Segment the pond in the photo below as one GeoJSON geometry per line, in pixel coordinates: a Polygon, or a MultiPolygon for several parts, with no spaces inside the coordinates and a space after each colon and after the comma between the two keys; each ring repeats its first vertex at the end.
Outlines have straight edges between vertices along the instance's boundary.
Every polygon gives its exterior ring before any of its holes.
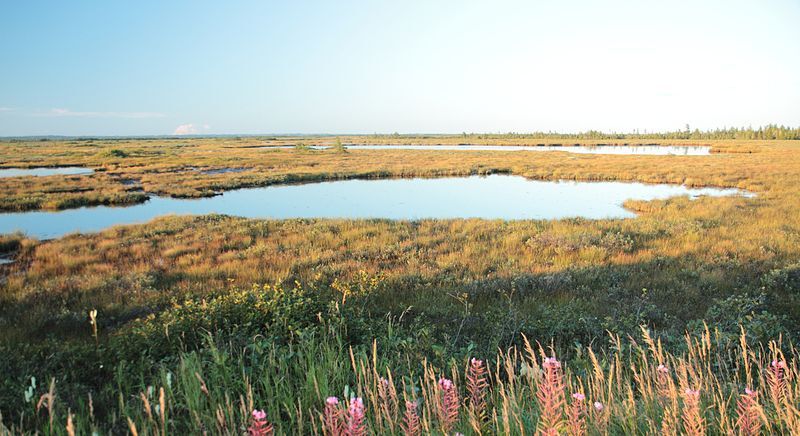
{"type": "MultiPolygon", "coordinates": [[[[439,150],[472,151],[558,151],[582,154],[644,155],[672,155],[697,156],[710,154],[710,146],[671,146],[649,145],[632,145],[628,146],[606,145],[588,146],[584,145],[574,146],[562,146],[508,145],[504,146],[500,145],[423,145],[407,144],[405,145],[345,145],[347,149],[354,150],[439,150]]],[[[271,149],[287,149],[296,148],[293,146],[266,146],[260,148],[271,149]]],[[[331,146],[310,146],[311,149],[327,149],[331,146]]]]}
{"type": "Polygon", "coordinates": [[[91,174],[95,171],[91,168],[77,167],[39,167],[37,168],[0,168],[0,178],[18,177],[27,176],[35,176],[37,177],[59,175],[82,175],[91,174]]]}
{"type": "Polygon", "coordinates": [[[181,199],[153,197],[145,203],[124,207],[86,207],[55,212],[39,211],[0,214],[0,234],[19,230],[41,239],[55,238],[75,231],[94,232],[119,224],[143,223],[159,216],[170,214],[204,214],[217,213],[253,218],[377,218],[407,220],[430,218],[475,218],[512,220],[527,219],[555,219],[571,217],[582,217],[591,219],[636,217],[621,206],[627,199],[650,200],[685,195],[693,197],[702,196],[751,195],[737,189],[691,188],[677,185],[613,182],[535,181],[520,176],[502,175],[463,177],[333,181],[295,185],[282,185],[234,190],[215,197],[196,199],[181,199]]]}

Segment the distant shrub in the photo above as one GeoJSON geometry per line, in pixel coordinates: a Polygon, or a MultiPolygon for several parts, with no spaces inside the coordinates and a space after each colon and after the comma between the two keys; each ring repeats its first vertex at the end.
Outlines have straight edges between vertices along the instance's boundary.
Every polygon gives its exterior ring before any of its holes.
{"type": "MultiPolygon", "coordinates": [[[[745,329],[749,338],[754,341],[765,341],[779,336],[785,332],[784,319],[768,311],[767,298],[764,294],[754,295],[743,294],[741,295],[733,295],[723,299],[717,299],[705,314],[704,321],[710,326],[721,334],[725,335],[732,340],[741,334],[741,328],[745,329]]],[[[701,320],[697,320],[690,323],[690,329],[699,332],[703,329],[701,320]]]]}
{"type": "Polygon", "coordinates": [[[800,264],[795,264],[783,268],[774,270],[763,277],[762,282],[763,286],[768,290],[791,294],[795,295],[800,294],[800,264]]]}
{"type": "Polygon", "coordinates": [[[318,314],[325,310],[326,305],[321,298],[312,298],[310,292],[298,286],[291,289],[267,285],[255,286],[249,290],[232,290],[225,294],[207,299],[193,299],[187,300],[163,312],[132,323],[113,337],[111,344],[123,358],[127,356],[132,358],[144,354],[157,358],[168,355],[180,345],[192,349],[200,346],[208,332],[229,340],[248,340],[255,335],[261,335],[276,343],[288,342],[293,336],[318,325],[318,314]]]}
{"type": "Polygon", "coordinates": [[[630,234],[619,232],[607,232],[600,238],[599,245],[610,251],[614,252],[618,251],[628,253],[635,251],[635,242],[633,238],[630,234]]]}
{"type": "Polygon", "coordinates": [[[106,158],[126,158],[130,156],[129,153],[123,150],[119,149],[108,149],[100,153],[100,156],[106,158]]]}
{"type": "Polygon", "coordinates": [[[333,146],[332,145],[332,150],[339,153],[347,153],[347,149],[343,144],[340,139],[337,138],[337,139],[333,146]]]}
{"type": "MultiPolygon", "coordinates": [[[[794,264],[778,269],[772,270],[761,278],[761,287],[762,291],[769,295],[773,296],[772,301],[776,312],[786,316],[789,319],[795,320],[800,318],[800,264],[794,264]]],[[[788,335],[797,333],[799,329],[796,323],[790,323],[793,329],[785,333],[788,335]]]]}
{"type": "Polygon", "coordinates": [[[8,253],[15,251],[20,247],[22,239],[24,238],[24,235],[20,233],[16,233],[12,234],[0,235],[0,254],[8,253]]]}

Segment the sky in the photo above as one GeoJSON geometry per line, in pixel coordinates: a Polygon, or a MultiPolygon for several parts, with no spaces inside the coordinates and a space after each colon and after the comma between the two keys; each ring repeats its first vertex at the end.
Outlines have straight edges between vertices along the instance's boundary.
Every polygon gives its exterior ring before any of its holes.
{"type": "Polygon", "coordinates": [[[691,0],[429,1],[149,1],[27,0],[0,2],[0,136],[43,135],[127,135],[317,133],[424,133],[572,131],[653,131],[759,125],[770,123],[800,126],[800,0],[691,0]]]}

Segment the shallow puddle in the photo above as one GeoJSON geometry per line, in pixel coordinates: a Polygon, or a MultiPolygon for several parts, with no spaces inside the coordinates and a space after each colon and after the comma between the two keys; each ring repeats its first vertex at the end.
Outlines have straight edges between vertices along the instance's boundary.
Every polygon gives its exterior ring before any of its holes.
{"type": "Polygon", "coordinates": [[[31,176],[42,177],[42,176],[65,175],[82,175],[91,174],[95,171],[91,168],[77,167],[42,167],[38,168],[0,168],[0,178],[31,176]]]}

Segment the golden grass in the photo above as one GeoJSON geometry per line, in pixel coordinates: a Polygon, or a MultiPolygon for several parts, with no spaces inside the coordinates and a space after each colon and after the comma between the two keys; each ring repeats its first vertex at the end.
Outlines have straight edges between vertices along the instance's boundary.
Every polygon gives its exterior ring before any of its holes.
{"type": "MultiPolygon", "coordinates": [[[[761,192],[770,181],[765,179],[764,169],[774,177],[777,173],[796,174],[796,145],[790,141],[699,141],[712,146],[716,153],[711,156],[633,156],[579,155],[557,152],[531,152],[519,153],[394,150],[311,151],[253,148],[267,144],[287,144],[286,140],[273,141],[251,138],[227,139],[194,139],[55,141],[0,144],[0,159],[5,167],[59,166],[72,165],[92,167],[97,171],[91,176],[0,178],[0,210],[57,209],[96,204],[125,204],[144,200],[144,194],[195,197],[213,195],[229,189],[325,179],[391,177],[432,177],[499,172],[509,172],[539,179],[630,180],[747,188],[761,192]],[[210,174],[203,171],[228,168],[242,169],[238,172],[210,174]]],[[[535,141],[516,139],[485,139],[475,142],[505,144],[539,144],[535,141]]],[[[310,137],[292,141],[315,144],[331,144],[335,139],[310,137]]],[[[423,143],[457,143],[458,138],[442,137],[413,141],[423,143]]],[[[665,144],[697,144],[698,141],[649,141],[643,142],[665,144]]],[[[346,142],[376,142],[368,137],[342,138],[346,142]]],[[[599,141],[584,140],[575,144],[593,144],[599,141]]]]}

